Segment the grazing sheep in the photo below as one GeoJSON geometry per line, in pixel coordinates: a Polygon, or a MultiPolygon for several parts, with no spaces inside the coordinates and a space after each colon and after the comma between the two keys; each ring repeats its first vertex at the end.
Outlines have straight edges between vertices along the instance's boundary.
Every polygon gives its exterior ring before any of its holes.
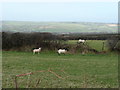
{"type": "Polygon", "coordinates": [[[34,55],[37,51],[38,55],[41,50],[41,48],[37,49],[34,49],[33,52],[34,55]]]}
{"type": "Polygon", "coordinates": [[[78,43],[85,43],[85,40],[80,39],[79,38],[78,43]]]}
{"type": "Polygon", "coordinates": [[[63,53],[64,54],[68,51],[64,49],[59,49],[58,52],[59,55],[63,53]]]}

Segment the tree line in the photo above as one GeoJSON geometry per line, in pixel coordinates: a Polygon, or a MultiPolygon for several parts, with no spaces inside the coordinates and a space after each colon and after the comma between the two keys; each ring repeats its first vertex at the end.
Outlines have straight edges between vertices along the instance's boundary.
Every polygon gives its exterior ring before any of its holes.
{"type": "Polygon", "coordinates": [[[120,51],[120,46],[119,48],[120,44],[119,39],[120,39],[118,34],[93,34],[95,35],[89,34],[90,35],[82,34],[56,34],[45,32],[44,33],[38,32],[25,33],[15,32],[16,33],[10,32],[1,32],[2,36],[2,49],[5,50],[13,50],[26,51],[30,51],[34,49],[34,48],[38,48],[41,47],[47,50],[47,49],[50,50],[56,50],[60,48],[72,49],[70,48],[74,47],[68,44],[63,43],[68,40],[77,40],[81,39],[88,40],[107,40],[109,49],[112,51],[116,50],[119,51],[120,51]]]}
{"type": "Polygon", "coordinates": [[[32,49],[36,48],[43,47],[47,49],[51,49],[52,50],[56,48],[59,48],[62,41],[62,40],[59,36],[51,34],[52,33],[37,33],[39,32],[35,33],[37,32],[33,33],[22,33],[18,32],[16,33],[6,32],[2,32],[2,49],[5,50],[16,49],[24,47],[28,47],[28,48],[32,47],[32,49]]]}

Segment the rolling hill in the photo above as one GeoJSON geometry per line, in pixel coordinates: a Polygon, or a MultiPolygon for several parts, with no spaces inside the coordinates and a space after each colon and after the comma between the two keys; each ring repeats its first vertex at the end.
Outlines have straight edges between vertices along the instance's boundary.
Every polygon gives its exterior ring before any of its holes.
{"type": "Polygon", "coordinates": [[[83,22],[36,22],[20,21],[2,21],[2,31],[18,32],[44,32],[59,33],[116,33],[118,32],[117,27],[117,25],[115,24],[107,23],[109,24],[105,23],[99,23],[83,22]]]}

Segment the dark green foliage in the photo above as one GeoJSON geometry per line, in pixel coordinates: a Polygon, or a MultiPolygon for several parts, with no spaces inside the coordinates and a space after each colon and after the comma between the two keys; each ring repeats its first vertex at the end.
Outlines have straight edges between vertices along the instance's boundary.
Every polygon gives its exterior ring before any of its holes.
{"type": "Polygon", "coordinates": [[[16,48],[21,47],[24,43],[24,36],[22,34],[18,33],[13,33],[11,36],[11,41],[12,45],[16,48]]]}
{"type": "Polygon", "coordinates": [[[110,51],[120,51],[120,43],[119,38],[113,37],[112,37],[108,39],[108,46],[110,51]]]}
{"type": "Polygon", "coordinates": [[[12,48],[11,37],[11,33],[8,33],[2,32],[2,49],[8,49],[12,48]]]}
{"type": "Polygon", "coordinates": [[[30,49],[34,48],[38,48],[41,47],[53,50],[59,47],[61,41],[60,37],[57,36],[50,33],[14,33],[2,32],[2,45],[4,46],[1,48],[5,50],[16,49],[14,50],[19,49],[19,51],[22,46],[22,48],[25,47],[31,47],[30,49]]]}
{"type": "Polygon", "coordinates": [[[79,52],[86,52],[93,51],[91,52],[96,52],[98,51],[92,49],[92,47],[91,49],[87,43],[83,45],[84,44],[78,44],[74,45],[66,44],[65,41],[74,39],[78,40],[79,39],[89,40],[90,39],[96,39],[98,40],[105,39],[109,38],[108,43],[109,48],[111,51],[116,50],[120,51],[119,45],[120,45],[118,41],[118,35],[114,34],[116,35],[101,35],[103,34],[95,35],[96,34],[92,35],[85,35],[75,34],[71,34],[65,35],[67,34],[61,35],[57,35],[50,33],[42,33],[38,32],[30,33],[19,33],[21,32],[14,33],[6,32],[2,32],[2,49],[5,50],[9,50],[26,51],[32,51],[32,49],[42,47],[42,50],[56,50],[60,48],[62,49],[62,48],[72,52],[72,53],[79,52]]]}
{"type": "MultiPolygon", "coordinates": [[[[66,34],[64,35],[65,39],[70,40],[77,40],[81,39],[88,40],[104,40],[108,39],[112,37],[118,38],[119,35],[117,34],[106,34],[104,33],[100,34],[102,33],[98,34],[97,33],[89,34],[91,33],[86,34],[76,33],[72,33],[70,34],[66,34]]],[[[63,35],[60,36],[63,37],[63,35]]]]}

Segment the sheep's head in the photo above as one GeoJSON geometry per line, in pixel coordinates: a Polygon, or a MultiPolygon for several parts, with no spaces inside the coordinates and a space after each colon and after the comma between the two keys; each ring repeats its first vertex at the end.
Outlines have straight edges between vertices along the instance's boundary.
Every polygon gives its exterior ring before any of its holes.
{"type": "Polygon", "coordinates": [[[38,48],[41,49],[41,48],[42,47],[38,48]]]}
{"type": "Polygon", "coordinates": [[[66,48],[65,50],[65,54],[67,52],[66,48]]]}

